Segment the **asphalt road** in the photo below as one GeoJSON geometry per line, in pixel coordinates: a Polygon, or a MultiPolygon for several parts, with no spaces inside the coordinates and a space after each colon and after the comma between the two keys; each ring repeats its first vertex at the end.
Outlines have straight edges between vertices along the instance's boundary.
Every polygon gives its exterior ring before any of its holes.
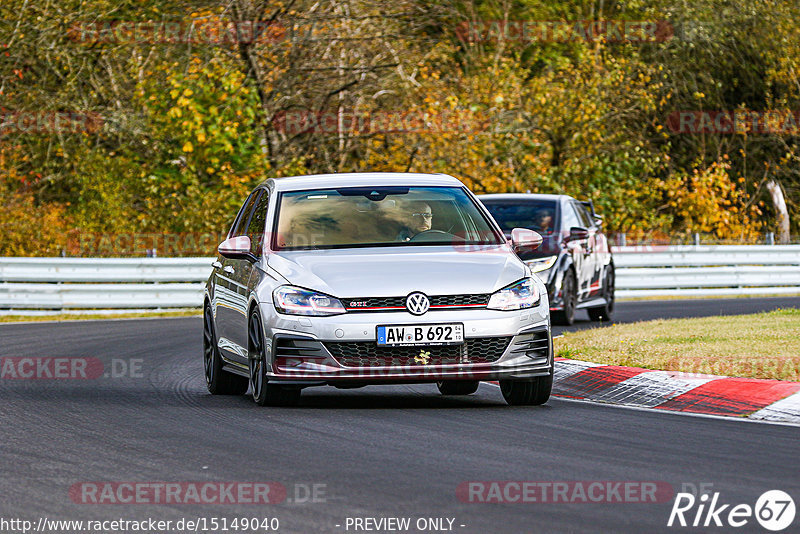
{"type": "MultiPolygon", "coordinates": [[[[764,490],[781,489],[800,501],[800,479],[797,475],[800,428],[627,409],[556,399],[539,408],[507,407],[496,387],[483,383],[476,395],[462,399],[440,397],[434,386],[385,386],[351,390],[320,388],[305,390],[300,408],[259,408],[247,397],[211,397],[205,389],[201,365],[200,318],[9,325],[0,326],[0,357],[84,357],[101,359],[106,373],[122,374],[89,380],[0,380],[0,532],[14,532],[1,520],[22,519],[147,519],[274,517],[280,520],[280,532],[356,532],[346,518],[410,517],[454,519],[452,531],[465,533],[558,532],[635,532],[704,531],[700,528],[667,528],[672,499],[657,503],[462,503],[457,494],[458,485],[472,481],[655,481],[668,483],[676,493],[685,485],[711,484],[721,503],[753,505],[764,490]],[[74,502],[68,490],[74,485],[90,481],[119,482],[277,482],[287,489],[289,499],[277,504],[86,504],[74,502]],[[306,489],[317,484],[317,502],[305,501],[306,489]]],[[[800,304],[800,299],[750,299],[733,301],[644,303],[620,303],[619,319],[755,310],[800,304]]],[[[766,532],[751,519],[739,532],[766,532]]]]}

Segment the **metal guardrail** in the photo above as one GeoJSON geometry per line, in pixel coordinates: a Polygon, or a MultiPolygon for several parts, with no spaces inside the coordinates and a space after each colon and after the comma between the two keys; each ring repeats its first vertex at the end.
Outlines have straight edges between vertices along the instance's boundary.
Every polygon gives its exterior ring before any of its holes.
{"type": "MultiPolygon", "coordinates": [[[[211,271],[212,258],[128,258],[118,259],[76,258],[8,258],[0,258],[0,314],[39,313],[85,313],[91,310],[157,310],[199,308],[202,302],[203,286],[211,271]]],[[[781,246],[681,246],[659,247],[617,247],[613,249],[616,268],[617,297],[622,298],[686,296],[715,296],[800,294],[800,245],[781,246]]]]}
{"type": "Polygon", "coordinates": [[[85,310],[149,310],[187,308],[198,308],[202,305],[203,286],[211,271],[212,258],[126,258],[122,259],[72,258],[7,258],[0,258],[0,314],[29,313],[35,310],[45,310],[75,313],[85,310]]]}
{"type": "Polygon", "coordinates": [[[612,248],[616,270],[617,297],[622,298],[649,297],[771,295],[800,294],[800,245],[771,246],[765,245],[721,245],[717,246],[686,246],[616,247],[612,248]]]}

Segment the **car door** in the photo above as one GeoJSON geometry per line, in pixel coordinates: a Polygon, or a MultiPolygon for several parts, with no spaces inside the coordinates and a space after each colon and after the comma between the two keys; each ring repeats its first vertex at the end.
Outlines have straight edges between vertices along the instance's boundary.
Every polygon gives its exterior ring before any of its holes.
{"type": "Polygon", "coordinates": [[[584,253],[584,266],[587,288],[587,296],[593,296],[599,294],[600,290],[600,274],[599,270],[601,265],[598,259],[598,248],[597,233],[598,229],[593,218],[590,214],[585,205],[579,202],[574,202],[573,204],[576,211],[583,226],[589,230],[589,236],[586,242],[584,253]]]}
{"type": "MultiPolygon", "coordinates": [[[[586,253],[587,239],[577,239],[567,241],[567,247],[572,257],[576,277],[578,300],[583,300],[588,292],[588,285],[586,281],[589,275],[586,271],[587,261],[586,253]]],[[[562,203],[562,212],[561,214],[563,231],[568,235],[572,227],[577,227],[584,228],[584,223],[580,218],[574,206],[574,202],[569,200],[562,203]]]]}
{"type": "MultiPolygon", "coordinates": [[[[246,329],[243,344],[242,336],[239,331],[242,320],[242,315],[246,317],[247,295],[247,285],[249,281],[250,271],[248,260],[223,258],[222,267],[216,275],[218,283],[215,295],[217,302],[217,311],[216,318],[220,348],[225,351],[224,356],[237,362],[246,363],[246,329]]],[[[228,237],[237,237],[246,235],[250,220],[263,190],[259,189],[252,193],[243,207],[237,220],[228,237]]]]}
{"type": "MultiPolygon", "coordinates": [[[[230,340],[247,350],[248,344],[248,311],[249,297],[259,278],[259,272],[255,262],[262,256],[266,222],[268,211],[269,194],[265,189],[257,199],[253,211],[243,234],[250,238],[252,259],[239,259],[235,260],[233,277],[237,285],[237,306],[230,325],[230,340]]],[[[246,355],[241,363],[247,363],[246,355]]]]}

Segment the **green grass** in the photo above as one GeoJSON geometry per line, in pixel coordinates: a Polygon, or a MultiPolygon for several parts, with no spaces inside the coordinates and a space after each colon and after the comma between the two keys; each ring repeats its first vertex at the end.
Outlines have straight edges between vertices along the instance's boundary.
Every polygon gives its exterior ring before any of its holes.
{"type": "Polygon", "coordinates": [[[617,325],[569,333],[554,340],[556,354],[561,357],[590,361],[596,363],[718,375],[800,381],[800,309],[783,309],[770,312],[748,315],[707,317],[703,318],[659,320],[617,325]]]}
{"type": "Polygon", "coordinates": [[[186,310],[184,311],[174,311],[138,313],[127,313],[123,312],[110,314],[64,314],[31,316],[27,315],[0,315],[0,323],[35,322],[70,321],[91,320],[100,320],[134,318],[158,318],[181,317],[191,317],[195,316],[200,317],[203,313],[199,310],[186,310]]]}

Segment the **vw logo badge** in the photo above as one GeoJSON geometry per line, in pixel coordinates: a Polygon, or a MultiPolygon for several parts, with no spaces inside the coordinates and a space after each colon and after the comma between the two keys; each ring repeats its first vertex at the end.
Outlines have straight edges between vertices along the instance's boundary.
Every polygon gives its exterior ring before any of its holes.
{"type": "Polygon", "coordinates": [[[428,297],[424,294],[419,292],[409,294],[406,300],[406,307],[411,314],[416,315],[420,315],[424,314],[429,310],[430,304],[428,297]]]}

